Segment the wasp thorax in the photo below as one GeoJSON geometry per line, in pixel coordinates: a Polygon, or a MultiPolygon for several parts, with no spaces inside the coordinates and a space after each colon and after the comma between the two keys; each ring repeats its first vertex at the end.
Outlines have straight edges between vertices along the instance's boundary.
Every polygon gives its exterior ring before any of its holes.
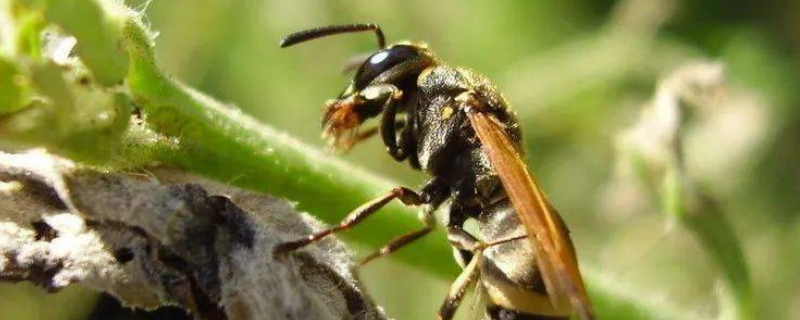
{"type": "Polygon", "coordinates": [[[411,60],[420,55],[421,49],[417,46],[398,44],[376,52],[365,61],[358,70],[354,79],[354,85],[356,89],[363,89],[378,76],[401,63],[411,60]]]}

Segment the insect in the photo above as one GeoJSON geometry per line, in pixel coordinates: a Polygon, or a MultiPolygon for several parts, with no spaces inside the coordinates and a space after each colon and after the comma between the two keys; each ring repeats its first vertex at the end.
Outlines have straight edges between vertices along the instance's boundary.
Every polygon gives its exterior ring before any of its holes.
{"type": "Polygon", "coordinates": [[[469,287],[476,283],[488,300],[486,312],[488,319],[567,319],[573,312],[585,320],[594,319],[577,262],[575,251],[565,225],[522,161],[521,132],[515,115],[502,95],[488,79],[470,70],[448,66],[437,58],[424,44],[405,41],[387,46],[381,28],[375,24],[353,24],[322,27],[294,33],[282,40],[281,47],[286,47],[310,40],[332,35],[357,32],[375,32],[379,50],[350,64],[355,67],[355,75],[349,86],[336,98],[327,102],[322,118],[323,133],[334,149],[345,150],[374,135],[380,136],[390,156],[430,175],[431,179],[417,192],[405,187],[396,187],[386,194],[359,207],[345,217],[338,225],[295,241],[283,243],[275,249],[278,254],[293,251],[335,233],[351,228],[393,200],[400,200],[404,205],[425,207],[421,216],[425,227],[393,239],[378,251],[366,257],[362,263],[387,255],[428,234],[435,226],[434,210],[444,205],[444,224],[457,261],[464,269],[453,284],[439,311],[439,319],[451,319],[469,287]],[[462,227],[468,219],[476,219],[480,237],[475,236],[462,227]],[[377,117],[377,126],[362,131],[362,125],[377,117]]]}

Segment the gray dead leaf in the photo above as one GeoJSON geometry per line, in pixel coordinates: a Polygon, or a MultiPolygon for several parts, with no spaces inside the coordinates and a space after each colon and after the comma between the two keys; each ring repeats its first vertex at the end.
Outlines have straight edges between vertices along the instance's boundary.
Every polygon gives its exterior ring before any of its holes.
{"type": "Polygon", "coordinates": [[[271,250],[275,244],[309,234],[321,225],[307,215],[297,213],[291,204],[283,200],[222,185],[172,170],[160,169],[144,174],[104,173],[76,166],[70,162],[39,151],[18,154],[0,153],[0,281],[30,281],[48,290],[54,291],[77,282],[113,295],[131,307],[150,309],[168,305],[181,307],[200,319],[387,319],[382,311],[365,295],[351,269],[351,255],[341,243],[332,239],[285,257],[274,257],[271,250]]]}

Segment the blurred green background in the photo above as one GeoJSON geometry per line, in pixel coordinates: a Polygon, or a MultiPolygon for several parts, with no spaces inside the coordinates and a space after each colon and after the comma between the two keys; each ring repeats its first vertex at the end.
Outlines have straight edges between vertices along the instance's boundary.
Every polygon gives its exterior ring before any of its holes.
{"type": "MultiPolygon", "coordinates": [[[[755,290],[758,319],[800,319],[800,220],[800,18],[800,2],[790,0],[624,1],[535,0],[531,1],[411,1],[125,0],[130,6],[143,10],[152,29],[158,31],[157,54],[164,69],[189,84],[311,144],[325,147],[319,136],[319,114],[324,101],[337,95],[350,79],[339,72],[344,59],[374,49],[374,38],[367,34],[335,37],[279,51],[278,39],[291,32],[332,23],[379,22],[390,42],[407,39],[424,41],[447,63],[477,70],[495,81],[519,114],[525,134],[529,162],[572,230],[583,264],[604,274],[628,294],[700,318],[716,318],[721,288],[718,271],[692,237],[661,212],[657,200],[618,181],[619,158],[615,144],[621,132],[635,123],[662,78],[687,62],[718,61],[725,65],[728,81],[725,92],[732,98],[685,128],[686,171],[715,199],[742,241],[755,290]]],[[[388,314],[399,319],[432,319],[450,282],[384,258],[363,269],[366,285],[388,314]]],[[[97,312],[97,295],[76,287],[51,296],[31,286],[2,284],[0,288],[0,319],[144,319],[153,315],[97,312]]],[[[419,185],[425,176],[391,160],[378,141],[369,141],[341,157],[408,186],[419,185]]],[[[468,297],[459,316],[468,319],[475,304],[468,297]]]]}

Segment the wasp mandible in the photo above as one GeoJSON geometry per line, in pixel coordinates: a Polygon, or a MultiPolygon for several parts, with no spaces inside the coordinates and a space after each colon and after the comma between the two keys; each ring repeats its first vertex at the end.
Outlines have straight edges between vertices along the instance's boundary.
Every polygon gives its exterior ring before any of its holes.
{"type": "Polygon", "coordinates": [[[351,228],[395,199],[409,206],[425,205],[423,216],[424,227],[394,239],[378,251],[366,257],[362,263],[391,253],[429,233],[435,225],[434,210],[445,205],[444,224],[457,261],[463,268],[439,310],[439,319],[450,320],[469,287],[476,283],[489,302],[486,311],[488,319],[567,319],[573,312],[585,320],[594,319],[577,262],[575,250],[563,221],[531,175],[522,159],[523,153],[521,130],[515,115],[502,95],[488,79],[470,70],[448,66],[440,60],[423,44],[406,41],[387,46],[383,32],[377,24],[353,24],[322,27],[294,33],[282,40],[281,47],[286,47],[310,40],[332,35],[366,31],[375,33],[379,50],[356,62],[355,75],[348,87],[336,98],[327,102],[322,117],[323,134],[334,149],[345,150],[374,135],[379,134],[390,156],[430,175],[431,179],[417,192],[405,187],[398,187],[354,210],[337,225],[296,241],[280,244],[275,251],[279,253],[295,250],[335,233],[351,228]],[[469,218],[477,222],[479,233],[477,237],[462,227],[469,218]],[[378,117],[377,127],[359,131],[364,122],[378,117]]]}

